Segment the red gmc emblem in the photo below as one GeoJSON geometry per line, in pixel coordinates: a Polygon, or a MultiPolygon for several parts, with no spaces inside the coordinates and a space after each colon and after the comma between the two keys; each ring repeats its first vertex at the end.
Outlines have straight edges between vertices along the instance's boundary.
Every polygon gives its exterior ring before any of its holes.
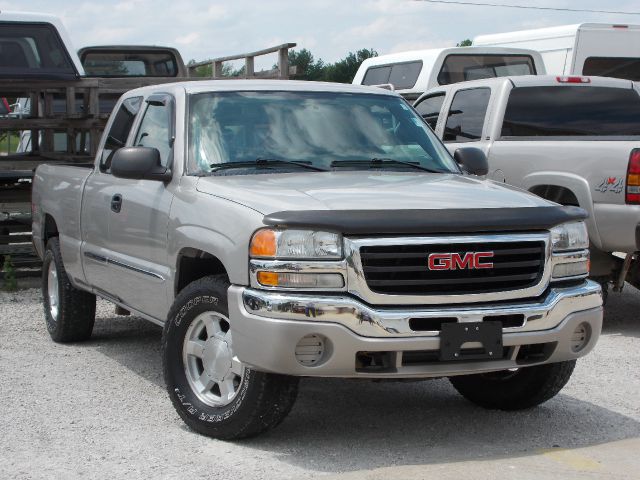
{"type": "Polygon", "coordinates": [[[488,269],[494,266],[492,262],[483,262],[484,259],[494,258],[494,252],[468,252],[463,254],[453,253],[433,253],[428,256],[428,266],[429,270],[445,270],[468,269],[488,269]]]}

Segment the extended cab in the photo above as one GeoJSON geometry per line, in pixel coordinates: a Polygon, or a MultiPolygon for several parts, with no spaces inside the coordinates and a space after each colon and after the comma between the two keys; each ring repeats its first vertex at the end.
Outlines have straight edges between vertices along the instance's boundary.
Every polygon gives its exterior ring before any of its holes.
{"type": "Polygon", "coordinates": [[[525,189],[560,204],[578,206],[590,212],[587,221],[591,243],[591,274],[606,286],[612,282],[618,291],[626,279],[636,286],[640,286],[640,273],[637,256],[640,245],[640,92],[638,84],[620,79],[592,77],[520,76],[461,83],[429,90],[415,104],[415,108],[432,127],[451,152],[463,146],[473,146],[481,149],[487,154],[489,162],[489,178],[525,189]]]}
{"type": "Polygon", "coordinates": [[[97,295],[114,303],[119,314],[130,312],[163,326],[163,359],[167,391],[180,416],[196,431],[220,438],[239,438],[257,434],[277,425],[294,405],[299,377],[348,377],[366,379],[449,377],[459,393],[485,407],[512,410],[535,406],[554,396],[567,383],[577,359],[594,348],[602,326],[601,286],[587,279],[588,241],[582,208],[558,206],[531,194],[475,177],[486,173],[486,158],[478,149],[458,149],[454,159],[413,109],[396,93],[376,88],[312,82],[237,80],[169,84],[130,91],[121,98],[107,126],[94,166],[38,166],[33,191],[33,228],[35,245],[43,260],[44,313],[49,334],[58,342],[85,340],[92,334],[97,295]]]}

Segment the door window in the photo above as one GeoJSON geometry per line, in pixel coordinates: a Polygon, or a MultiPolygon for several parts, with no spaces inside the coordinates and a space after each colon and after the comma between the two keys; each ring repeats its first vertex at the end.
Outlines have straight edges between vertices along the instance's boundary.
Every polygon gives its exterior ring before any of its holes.
{"type": "Polygon", "coordinates": [[[455,95],[448,113],[443,140],[446,142],[465,142],[476,141],[481,139],[484,122],[491,92],[489,88],[477,88],[458,91],[455,95]]]}
{"type": "Polygon", "coordinates": [[[125,146],[135,118],[140,109],[142,102],[142,97],[132,97],[124,100],[116,114],[105,141],[102,153],[100,168],[102,172],[109,172],[112,158],[116,150],[125,146]]]}
{"type": "Polygon", "coordinates": [[[433,130],[435,130],[440,112],[445,96],[444,91],[425,98],[419,103],[415,107],[419,114],[420,114],[433,130]]]}
{"type": "Polygon", "coordinates": [[[155,102],[149,103],[135,138],[134,146],[139,146],[155,148],[160,152],[161,165],[168,168],[171,158],[173,140],[171,127],[172,113],[171,103],[167,101],[165,102],[155,102]]]}

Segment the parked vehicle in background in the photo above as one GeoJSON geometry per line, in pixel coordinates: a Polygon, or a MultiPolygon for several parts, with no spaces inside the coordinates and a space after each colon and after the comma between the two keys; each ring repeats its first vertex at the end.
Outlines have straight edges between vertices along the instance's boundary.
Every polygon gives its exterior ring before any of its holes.
{"type": "Polygon", "coordinates": [[[361,85],[392,85],[395,90],[406,98],[413,100],[430,88],[464,81],[510,75],[545,74],[544,65],[541,57],[537,52],[521,49],[496,47],[454,47],[446,48],[410,51],[374,57],[364,60],[351,83],[361,85]]]}
{"type": "Polygon", "coordinates": [[[638,253],[640,245],[640,100],[638,84],[620,79],[593,77],[520,76],[462,83],[432,89],[419,98],[414,106],[432,126],[451,153],[464,146],[474,146],[486,152],[489,162],[489,178],[525,189],[560,204],[580,206],[590,213],[587,223],[591,242],[591,274],[606,286],[610,281],[620,290],[625,279],[640,288],[640,275],[638,253]],[[624,252],[623,260],[613,252],[624,252]]]}
{"type": "Polygon", "coordinates": [[[78,51],[78,55],[85,71],[87,77],[187,77],[188,73],[180,54],[175,48],[155,46],[120,45],[114,46],[96,46],[84,47],[78,51]]]}
{"type": "Polygon", "coordinates": [[[540,52],[544,61],[547,73],[563,75],[605,76],[640,81],[640,25],[589,23],[477,36],[473,42],[473,46],[483,46],[525,48],[540,52]]]}
{"type": "Polygon", "coordinates": [[[1,11],[0,16],[0,78],[74,80],[84,75],[84,71],[66,30],[59,18],[52,15],[34,13],[8,12],[1,11]]]}
{"type": "Polygon", "coordinates": [[[96,294],[113,302],[120,313],[133,312],[164,327],[163,350],[165,380],[170,398],[183,420],[197,432],[225,439],[253,436],[277,425],[293,407],[299,377],[350,377],[368,379],[447,377],[462,395],[483,407],[516,410],[535,406],[556,395],[569,379],[577,359],[592,350],[601,331],[601,287],[587,279],[588,243],[584,209],[558,206],[529,193],[474,178],[487,172],[486,158],[480,150],[460,148],[455,154],[465,174],[433,133],[398,94],[378,88],[314,82],[237,80],[176,83],[129,91],[120,100],[106,128],[93,167],[41,165],[36,171],[33,193],[33,239],[42,260],[45,322],[55,342],[88,340],[94,325],[96,294]]]}

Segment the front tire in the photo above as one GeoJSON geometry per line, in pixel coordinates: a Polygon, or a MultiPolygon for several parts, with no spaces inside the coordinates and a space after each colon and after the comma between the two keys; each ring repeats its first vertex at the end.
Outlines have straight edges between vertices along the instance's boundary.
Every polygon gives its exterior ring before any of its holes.
{"type": "Polygon", "coordinates": [[[227,302],[228,279],[224,276],[208,276],[193,282],[181,291],[170,310],[163,335],[163,357],[165,381],[170,398],[179,415],[188,426],[197,432],[211,437],[230,440],[255,436],[278,425],[289,414],[297,395],[298,379],[294,377],[258,372],[243,365],[233,353],[233,348],[227,302]]]}
{"type": "Polygon", "coordinates": [[[96,303],[95,295],[75,288],[70,282],[65,269],[60,251],[59,239],[55,237],[48,240],[43,261],[42,293],[45,317],[48,332],[53,340],[60,343],[84,341],[90,338],[95,321],[96,303]]]}
{"type": "Polygon", "coordinates": [[[513,370],[509,370],[479,374],[449,377],[450,381],[456,390],[468,400],[484,408],[506,410],[520,410],[534,407],[547,401],[559,393],[569,380],[576,364],[575,360],[529,367],[513,370]]]}

